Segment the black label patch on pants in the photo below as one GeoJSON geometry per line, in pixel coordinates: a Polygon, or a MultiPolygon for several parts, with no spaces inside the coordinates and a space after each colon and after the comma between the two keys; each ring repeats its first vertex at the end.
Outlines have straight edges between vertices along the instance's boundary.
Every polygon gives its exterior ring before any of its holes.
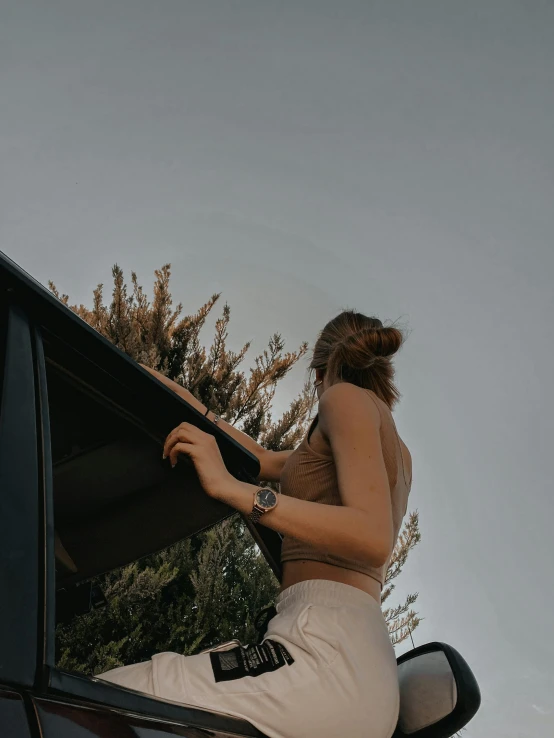
{"type": "Polygon", "coordinates": [[[294,660],[285,647],[280,643],[268,639],[259,644],[244,646],[238,646],[227,651],[211,652],[210,657],[216,683],[217,682],[234,680],[248,676],[255,677],[265,673],[274,671],[286,665],[293,664],[294,660]]]}

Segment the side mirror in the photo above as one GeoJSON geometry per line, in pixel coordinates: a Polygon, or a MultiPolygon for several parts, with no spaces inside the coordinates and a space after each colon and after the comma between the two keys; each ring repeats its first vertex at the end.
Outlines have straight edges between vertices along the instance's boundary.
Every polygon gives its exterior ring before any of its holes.
{"type": "Polygon", "coordinates": [[[417,648],[404,654],[397,659],[400,689],[400,705],[399,720],[393,738],[451,738],[472,719],[480,707],[481,696],[478,684],[468,664],[455,649],[444,643],[434,642],[417,648]]]}

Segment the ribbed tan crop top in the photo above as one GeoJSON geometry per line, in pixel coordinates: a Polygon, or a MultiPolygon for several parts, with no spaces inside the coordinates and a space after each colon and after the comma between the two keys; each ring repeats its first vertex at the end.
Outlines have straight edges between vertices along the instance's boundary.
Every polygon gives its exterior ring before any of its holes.
{"type": "MultiPolygon", "coordinates": [[[[332,505],[342,505],[341,501],[333,457],[320,454],[309,445],[310,436],[317,420],[317,414],[299,447],[288,458],[282,470],[280,480],[280,489],[282,494],[309,501],[332,505]]],[[[392,506],[393,528],[393,541],[397,540],[406,510],[412,481],[404,468],[401,446],[393,416],[387,406],[372,392],[367,390],[378,407],[381,417],[380,433],[384,459],[389,481],[392,506]]],[[[382,588],[391,557],[381,568],[370,567],[366,562],[353,560],[326,553],[289,536],[283,538],[282,544],[281,561],[309,560],[327,563],[366,574],[380,582],[382,588]]]]}

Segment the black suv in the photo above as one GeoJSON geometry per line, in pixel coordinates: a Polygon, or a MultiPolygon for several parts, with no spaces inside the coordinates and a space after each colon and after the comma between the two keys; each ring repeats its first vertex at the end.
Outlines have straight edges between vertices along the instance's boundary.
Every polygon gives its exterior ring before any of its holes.
{"type": "MultiPolygon", "coordinates": [[[[42,286],[0,252],[0,738],[163,738],[180,735],[187,738],[264,737],[252,725],[239,719],[157,699],[78,674],[57,669],[54,662],[55,608],[80,612],[93,601],[92,578],[148,555],[221,521],[235,511],[203,494],[192,465],[179,464],[173,472],[161,462],[160,447],[168,432],[185,420],[215,435],[227,467],[237,478],[253,482],[260,469],[256,458],[95,331],[42,286]]],[[[400,717],[395,737],[449,738],[472,718],[480,706],[480,692],[470,668],[454,648],[441,643],[430,643],[398,658],[401,695],[400,717]]],[[[280,536],[266,528],[248,525],[273,571],[279,576],[280,536]]]]}

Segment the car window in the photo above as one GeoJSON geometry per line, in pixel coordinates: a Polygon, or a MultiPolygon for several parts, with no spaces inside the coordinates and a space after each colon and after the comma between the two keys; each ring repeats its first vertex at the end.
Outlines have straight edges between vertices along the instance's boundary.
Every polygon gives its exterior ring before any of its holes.
{"type": "Polygon", "coordinates": [[[160,552],[95,578],[74,588],[58,592],[58,622],[56,632],[56,663],[59,668],[95,675],[116,667],[145,660],[157,652],[164,651],[193,654],[222,642],[237,638],[247,644],[256,638],[255,615],[274,601],[278,583],[241,520],[237,516],[160,552]]]}
{"type": "Polygon", "coordinates": [[[192,467],[180,462],[173,471],[162,458],[162,436],[142,420],[139,406],[134,414],[121,411],[116,398],[100,391],[95,381],[85,382],[60,359],[53,343],[45,341],[45,348],[53,478],[56,578],[56,636],[55,663],[61,669],[94,675],[122,665],[142,661],[163,650],[192,654],[233,638],[250,643],[256,636],[255,619],[258,612],[274,603],[278,583],[240,516],[204,495],[192,467]]]}

